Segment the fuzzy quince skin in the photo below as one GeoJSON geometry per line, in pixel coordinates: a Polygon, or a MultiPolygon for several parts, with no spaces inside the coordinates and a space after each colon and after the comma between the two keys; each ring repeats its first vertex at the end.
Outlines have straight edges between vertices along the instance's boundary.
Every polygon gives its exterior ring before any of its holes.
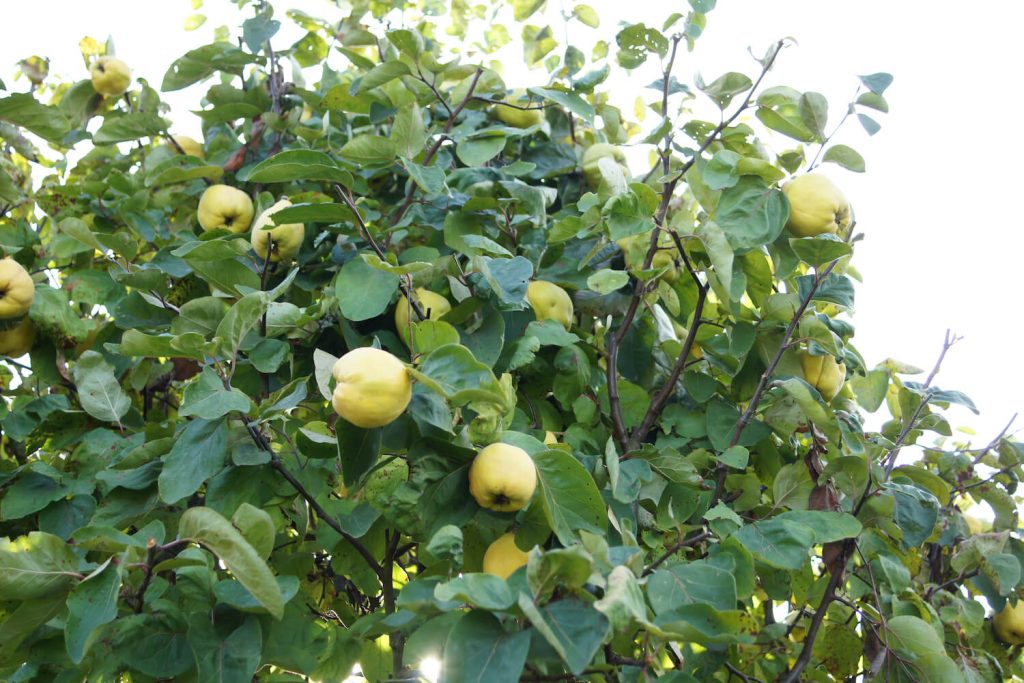
{"type": "Polygon", "coordinates": [[[217,184],[206,189],[200,199],[197,212],[198,220],[202,228],[206,231],[222,228],[237,234],[246,232],[251,224],[254,212],[252,201],[246,193],[236,188],[227,185],[217,184]]]}
{"type": "Polygon", "coordinates": [[[523,508],[531,499],[535,490],[537,481],[536,467],[531,456],[521,448],[512,445],[498,442],[490,445],[481,450],[474,459],[469,470],[469,491],[480,506],[499,512],[514,512],[523,508]]]}
{"type": "Polygon", "coordinates": [[[332,404],[336,412],[347,421],[359,427],[366,429],[384,426],[394,421],[406,410],[412,396],[412,380],[408,369],[397,357],[383,350],[369,347],[362,347],[348,352],[336,361],[332,371],[336,384],[332,397],[332,404]]]}
{"type": "Polygon", "coordinates": [[[30,352],[34,343],[36,332],[35,328],[30,318],[26,316],[12,329],[0,331],[0,355],[12,358],[18,358],[30,352]]]}
{"type": "Polygon", "coordinates": [[[587,148],[582,157],[582,166],[588,187],[595,190],[600,186],[602,179],[599,162],[603,158],[609,158],[619,165],[623,172],[624,177],[628,181],[631,176],[625,154],[619,147],[606,143],[597,143],[587,148]]]}
{"type": "Polygon", "coordinates": [[[34,283],[28,272],[20,263],[9,257],[0,259],[0,319],[7,319],[18,318],[25,315],[31,306],[34,299],[34,283]]]}
{"type": "MultiPolygon", "coordinates": [[[[444,296],[423,288],[417,288],[414,292],[414,297],[421,310],[428,320],[438,320],[452,309],[451,304],[444,296]]],[[[394,316],[395,325],[398,335],[407,346],[409,345],[410,317],[415,322],[420,322],[412,312],[412,308],[407,298],[403,295],[399,297],[394,316]]]]}
{"type": "Polygon", "coordinates": [[[95,60],[90,68],[91,81],[95,90],[102,95],[109,97],[118,97],[126,92],[131,82],[131,71],[128,65],[124,61],[112,56],[102,56],[95,60]]]}
{"type": "Polygon", "coordinates": [[[852,214],[850,204],[837,186],[828,178],[820,174],[810,173],[791,180],[781,188],[789,201],[790,211],[787,227],[792,233],[800,237],[811,237],[826,233],[843,235],[849,227],[852,214]]]}
{"type": "Polygon", "coordinates": [[[529,283],[527,293],[527,299],[539,321],[550,319],[560,322],[566,329],[570,329],[573,321],[574,309],[572,299],[563,288],[551,282],[538,280],[529,283]]]}
{"type": "Polygon", "coordinates": [[[521,109],[516,107],[526,107],[539,106],[530,103],[526,91],[519,89],[512,92],[508,99],[509,102],[516,105],[515,107],[507,106],[500,104],[495,105],[494,112],[496,117],[502,122],[509,126],[521,129],[525,129],[540,124],[544,121],[543,110],[539,108],[521,109]]]}
{"type": "Polygon", "coordinates": [[[282,198],[269,208],[262,212],[253,225],[251,239],[252,246],[258,257],[262,260],[267,259],[269,248],[270,262],[279,262],[290,263],[298,253],[300,249],[305,236],[304,224],[298,223],[281,224],[269,229],[265,229],[273,224],[272,216],[275,213],[292,205],[288,198],[282,198]]]}
{"type": "Polygon", "coordinates": [[[515,543],[515,533],[510,531],[501,536],[488,546],[483,558],[483,571],[501,578],[506,579],[519,568],[528,564],[529,554],[520,549],[515,543]]]}
{"type": "Polygon", "coordinates": [[[1011,606],[1008,602],[1003,609],[993,617],[993,628],[997,637],[1007,644],[1015,646],[1024,645],[1024,600],[1018,600],[1016,605],[1011,606]]]}
{"type": "Polygon", "coordinates": [[[805,378],[808,383],[815,387],[826,401],[831,401],[839,392],[845,382],[846,374],[845,364],[838,362],[830,355],[811,355],[804,351],[800,356],[801,367],[805,378]]]}

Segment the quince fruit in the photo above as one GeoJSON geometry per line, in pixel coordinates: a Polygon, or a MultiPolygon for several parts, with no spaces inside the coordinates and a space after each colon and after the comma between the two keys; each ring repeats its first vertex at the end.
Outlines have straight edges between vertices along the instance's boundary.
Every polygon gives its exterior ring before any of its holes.
{"type": "Polygon", "coordinates": [[[205,231],[223,228],[237,234],[246,232],[251,224],[254,212],[252,201],[246,193],[236,188],[226,185],[218,184],[210,187],[205,190],[199,202],[197,213],[198,221],[205,231]]]}
{"type": "Polygon", "coordinates": [[[22,317],[27,313],[33,302],[35,285],[27,270],[19,263],[10,257],[0,258],[0,319],[14,319],[22,317]]]}
{"type": "Polygon", "coordinates": [[[288,198],[283,198],[260,214],[253,225],[251,237],[252,247],[261,260],[266,260],[269,248],[270,262],[291,262],[298,253],[305,237],[305,229],[302,223],[288,223],[271,227],[273,214],[292,205],[288,198]]]}
{"type": "Polygon", "coordinates": [[[478,453],[471,464],[469,472],[469,491],[480,506],[499,512],[514,512],[523,508],[530,500],[535,490],[537,481],[536,467],[530,455],[519,447],[499,442],[487,446],[478,453]]]}
{"type": "Polygon", "coordinates": [[[631,175],[624,152],[616,146],[608,143],[597,143],[587,148],[582,157],[582,166],[588,187],[595,190],[600,186],[603,177],[600,167],[600,160],[604,158],[610,159],[619,166],[626,181],[630,179],[631,175]]]}
{"type": "MultiPolygon", "coordinates": [[[[678,249],[669,236],[663,233],[659,238],[659,247],[652,260],[650,270],[659,270],[663,268],[667,268],[660,277],[670,284],[674,284],[679,279],[681,258],[678,249]]],[[[643,265],[650,242],[649,232],[615,240],[622,252],[628,269],[634,272],[643,270],[643,265]]]]}
{"type": "Polygon", "coordinates": [[[832,355],[811,355],[804,351],[800,355],[801,366],[805,380],[810,384],[815,387],[826,401],[831,401],[839,392],[845,382],[846,376],[846,369],[845,364],[836,361],[832,355]]]}
{"type": "Polygon", "coordinates": [[[412,380],[408,369],[397,357],[383,350],[370,347],[362,347],[348,352],[336,361],[331,372],[336,382],[331,402],[337,414],[354,425],[366,429],[384,426],[394,421],[406,410],[412,396],[412,380]]]}
{"type": "MultiPolygon", "coordinates": [[[[202,143],[188,136],[182,135],[175,135],[170,137],[176,145],[181,148],[182,152],[187,155],[196,157],[200,159],[205,159],[205,151],[202,143]]],[[[176,152],[178,148],[174,148],[176,152]]]]}
{"type": "Polygon", "coordinates": [[[521,109],[516,107],[525,107],[540,106],[530,103],[526,90],[518,89],[511,93],[508,101],[516,106],[495,105],[494,112],[496,117],[508,126],[523,129],[542,124],[544,120],[543,110],[539,108],[521,109]]]}
{"type": "Polygon", "coordinates": [[[515,532],[507,532],[490,544],[485,552],[482,565],[484,572],[506,579],[519,568],[528,564],[529,554],[520,549],[515,543],[515,532]]]}
{"type": "Polygon", "coordinates": [[[836,185],[828,178],[820,174],[809,173],[791,180],[781,188],[789,201],[790,211],[787,227],[792,233],[800,237],[812,237],[823,233],[844,234],[849,227],[852,214],[850,204],[836,185]]]}
{"type": "Polygon", "coordinates": [[[112,56],[101,56],[91,64],[90,72],[92,84],[95,90],[102,95],[110,97],[118,97],[126,92],[131,82],[131,72],[129,66],[124,61],[112,56]]]}
{"type": "Polygon", "coordinates": [[[1024,645],[1024,600],[1018,600],[1016,605],[1011,606],[1008,602],[1002,610],[993,617],[993,629],[997,638],[1010,645],[1024,645]]]}
{"type": "MultiPolygon", "coordinates": [[[[423,288],[417,288],[414,292],[415,300],[428,320],[438,320],[452,309],[451,304],[444,296],[423,288]]],[[[394,315],[395,326],[399,336],[408,347],[409,343],[410,318],[414,318],[413,322],[419,322],[414,316],[411,305],[406,297],[403,295],[399,298],[394,315]]]]}
{"type": "Polygon", "coordinates": [[[23,356],[31,350],[34,342],[36,331],[31,319],[26,316],[14,327],[0,332],[0,355],[15,358],[23,356]]]}
{"type": "Polygon", "coordinates": [[[536,319],[541,321],[551,319],[560,322],[567,330],[571,328],[574,311],[572,300],[566,291],[558,285],[551,282],[538,280],[529,282],[527,293],[527,299],[535,313],[536,319]]]}
{"type": "Polygon", "coordinates": [[[558,441],[556,436],[553,432],[549,431],[545,431],[545,435],[543,441],[544,445],[557,445],[558,441]]]}

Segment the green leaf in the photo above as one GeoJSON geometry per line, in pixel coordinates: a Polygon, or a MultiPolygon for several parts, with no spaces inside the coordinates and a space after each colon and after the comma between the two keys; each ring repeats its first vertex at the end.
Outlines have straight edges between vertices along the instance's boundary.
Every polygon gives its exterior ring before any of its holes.
{"type": "Polygon", "coordinates": [[[188,422],[177,437],[173,447],[164,458],[164,465],[158,480],[160,497],[165,503],[172,504],[196,492],[205,481],[218,473],[223,467],[226,461],[228,452],[228,426],[225,418],[214,420],[193,420],[188,422]]]}
{"type": "Polygon", "coordinates": [[[936,653],[945,654],[945,648],[941,638],[934,627],[919,617],[907,615],[901,615],[889,618],[886,622],[885,627],[889,647],[901,654],[915,656],[936,653]]]}
{"type": "Polygon", "coordinates": [[[918,547],[930,537],[938,521],[941,504],[933,494],[914,485],[889,482],[885,487],[893,493],[896,500],[896,506],[893,520],[903,533],[902,542],[906,548],[918,547]]]}
{"type": "Polygon", "coordinates": [[[729,242],[736,251],[741,253],[774,242],[781,233],[788,218],[788,204],[781,192],[755,176],[742,176],[735,185],[723,191],[716,211],[715,220],[726,236],[729,242]]]}
{"type": "Polygon", "coordinates": [[[863,75],[859,77],[862,83],[874,94],[881,96],[893,81],[892,75],[884,72],[879,72],[868,75],[863,75]]]}
{"type": "Polygon", "coordinates": [[[353,258],[344,264],[338,274],[334,289],[343,316],[348,320],[357,321],[367,320],[383,313],[390,305],[392,299],[399,286],[399,276],[369,266],[362,258],[353,258]]]}
{"type": "Polygon", "coordinates": [[[392,60],[378,64],[360,79],[357,94],[373,88],[378,87],[400,77],[411,73],[409,67],[403,62],[396,60],[392,60]]]}
{"type": "Polygon", "coordinates": [[[346,486],[355,487],[358,483],[371,469],[376,462],[380,454],[382,445],[382,432],[381,428],[365,429],[356,426],[340,418],[335,424],[337,449],[337,455],[341,464],[343,478],[346,486]]]}
{"type": "Polygon", "coordinates": [[[493,615],[482,611],[470,611],[453,626],[445,644],[442,666],[446,683],[517,683],[523,671],[530,646],[531,634],[526,631],[507,632],[493,615]]]}
{"type": "Polygon", "coordinates": [[[686,604],[703,603],[723,611],[735,608],[737,597],[737,587],[731,571],[712,564],[705,560],[698,560],[656,571],[648,580],[648,595],[656,613],[660,613],[677,609],[686,604]]]}
{"type": "Polygon", "coordinates": [[[238,173],[238,179],[247,182],[272,183],[288,182],[298,180],[324,181],[338,183],[349,188],[353,182],[351,174],[346,170],[339,167],[330,156],[325,153],[311,150],[290,150],[282,152],[262,161],[254,166],[243,169],[238,173]]]}
{"type": "Polygon", "coordinates": [[[528,93],[538,96],[562,106],[589,123],[593,123],[596,113],[594,107],[580,96],[573,92],[557,90],[549,88],[532,87],[528,89],[528,93]]]}
{"type": "Polygon", "coordinates": [[[65,625],[65,643],[68,655],[74,664],[80,663],[93,643],[99,627],[113,620],[117,615],[117,603],[122,581],[121,576],[120,565],[113,563],[108,559],[100,569],[94,572],[72,590],[67,600],[68,615],[65,625]]]}
{"type": "Polygon", "coordinates": [[[14,539],[0,538],[0,599],[10,601],[51,597],[62,595],[71,586],[78,569],[78,559],[74,551],[59,537],[39,531],[31,531],[26,535],[14,539]]]}
{"type": "Polygon", "coordinates": [[[267,308],[268,300],[266,293],[258,291],[245,295],[230,308],[218,325],[215,336],[221,339],[221,350],[233,359],[247,334],[255,328],[267,308]]]}
{"type": "Polygon", "coordinates": [[[209,77],[218,71],[224,71],[241,77],[244,66],[254,62],[263,62],[263,58],[247,53],[225,41],[215,43],[192,50],[174,62],[164,75],[161,89],[165,92],[179,90],[209,77]]]}
{"type": "Polygon", "coordinates": [[[78,389],[78,398],[84,410],[97,419],[109,422],[119,422],[131,407],[131,400],[123,391],[114,374],[114,368],[106,362],[102,355],[90,350],[83,353],[73,368],[73,376],[78,389]]]}
{"type": "Polygon", "coordinates": [[[422,150],[427,139],[427,135],[420,107],[414,102],[409,106],[401,108],[395,117],[391,132],[391,138],[394,142],[397,154],[403,158],[410,159],[417,157],[422,150]]]}
{"type": "Polygon", "coordinates": [[[837,259],[852,253],[852,248],[845,242],[834,235],[821,235],[816,237],[793,239],[788,240],[795,254],[803,261],[816,268],[837,259]]]}
{"type": "Polygon", "coordinates": [[[646,620],[647,616],[647,610],[644,596],[636,577],[632,570],[622,564],[612,570],[607,579],[607,584],[603,597],[594,603],[594,607],[607,616],[613,629],[620,631],[625,629],[634,622],[646,620]]]}
{"type": "Polygon", "coordinates": [[[210,421],[236,411],[246,415],[252,408],[252,402],[246,394],[237,388],[226,389],[223,382],[211,366],[205,366],[199,376],[192,380],[184,389],[179,415],[183,417],[195,416],[210,421]]]}
{"type": "Polygon", "coordinates": [[[747,91],[752,87],[752,81],[746,75],[735,72],[728,72],[711,83],[705,85],[700,78],[697,82],[697,87],[714,101],[720,109],[725,109],[737,94],[747,91]]]}
{"type": "Polygon", "coordinates": [[[189,623],[189,641],[195,654],[199,680],[220,683],[250,683],[259,667],[264,647],[263,636],[259,621],[254,618],[247,619],[238,627],[225,636],[223,628],[201,614],[192,614],[189,623]]]}
{"type": "Polygon", "coordinates": [[[50,142],[60,142],[69,132],[70,126],[67,120],[58,108],[44,105],[37,101],[31,94],[19,93],[0,99],[0,120],[8,121],[16,125],[26,129],[50,142]]]}
{"type": "Polygon", "coordinates": [[[392,162],[397,154],[397,150],[394,142],[388,138],[372,134],[362,134],[352,138],[340,149],[339,154],[343,157],[357,164],[376,165],[382,165],[392,162]]]}
{"type": "MultiPolygon", "coordinates": [[[[266,610],[256,599],[240,582],[233,580],[222,580],[213,585],[213,592],[219,602],[226,604],[240,611],[255,614],[265,614],[266,610]]],[[[300,585],[298,577],[288,575],[275,577],[285,603],[291,600],[298,592],[300,585]]]]}
{"type": "Polygon", "coordinates": [[[467,603],[473,606],[492,611],[506,610],[515,603],[515,598],[507,582],[503,579],[492,574],[476,573],[468,573],[436,586],[434,590],[434,597],[443,602],[467,603]]]}
{"type": "Polygon", "coordinates": [[[56,479],[37,472],[27,471],[14,484],[8,487],[0,504],[0,515],[5,520],[17,520],[36,513],[45,508],[51,503],[62,499],[68,495],[70,489],[56,479]]]}
{"type": "Polygon", "coordinates": [[[801,119],[806,126],[811,131],[820,139],[825,137],[825,128],[827,123],[828,109],[828,103],[825,97],[819,93],[813,92],[802,93],[799,102],[799,110],[801,119]]]}
{"type": "Polygon", "coordinates": [[[737,166],[742,157],[734,151],[724,149],[719,151],[707,162],[702,171],[704,181],[708,189],[716,191],[734,186],[739,180],[740,174],[737,166]]]}
{"type": "Polygon", "coordinates": [[[582,464],[571,455],[561,450],[547,450],[534,455],[540,487],[540,500],[547,522],[563,545],[568,546],[578,541],[576,532],[583,530],[602,535],[605,530],[607,515],[604,503],[594,480],[582,464]]]}
{"type": "Polygon", "coordinates": [[[520,607],[534,626],[562,658],[571,673],[579,675],[591,661],[607,635],[609,630],[609,623],[605,615],[577,598],[569,598],[550,603],[539,610],[528,594],[520,593],[518,602],[520,607]]]}
{"type": "Polygon", "coordinates": [[[814,141],[814,134],[805,127],[802,121],[788,118],[771,108],[762,106],[757,109],[756,114],[757,118],[767,127],[784,135],[802,142],[808,143],[814,141]]]}
{"type": "Polygon", "coordinates": [[[721,611],[703,603],[694,603],[660,615],[655,622],[664,636],[672,639],[698,643],[705,646],[724,645],[735,643],[751,643],[754,639],[746,633],[753,627],[746,611],[736,610],[721,611]]]}
{"type": "Polygon", "coordinates": [[[628,272],[608,269],[602,269],[587,277],[587,287],[592,290],[597,292],[602,295],[608,294],[621,288],[629,283],[629,276],[628,272]]]}
{"type": "Polygon", "coordinates": [[[489,135],[487,136],[474,138],[463,141],[456,147],[456,155],[466,166],[482,166],[497,156],[505,146],[507,138],[501,135],[489,135]]]}
{"type": "Polygon", "coordinates": [[[146,137],[154,137],[159,135],[168,128],[168,123],[156,114],[150,113],[133,113],[120,116],[106,118],[103,124],[93,136],[93,142],[98,145],[109,144],[135,140],[146,137]]]}
{"type": "Polygon", "coordinates": [[[592,28],[598,28],[600,24],[600,18],[598,12],[588,5],[582,4],[574,6],[573,15],[582,23],[592,28]]]}
{"type": "Polygon", "coordinates": [[[443,169],[436,166],[422,166],[407,159],[403,159],[403,163],[410,177],[420,188],[424,192],[428,195],[440,194],[445,191],[446,185],[445,181],[446,177],[443,169]]]}
{"type": "Polygon", "coordinates": [[[835,144],[828,149],[824,154],[823,161],[835,163],[851,171],[862,173],[865,171],[865,162],[862,156],[855,150],[848,146],[840,144],[835,144]]]}
{"type": "Polygon", "coordinates": [[[243,41],[251,52],[257,53],[263,50],[265,44],[276,34],[280,27],[280,22],[271,18],[270,13],[260,13],[242,22],[242,33],[243,41]]]}
{"type": "Polygon", "coordinates": [[[476,360],[472,353],[465,346],[450,344],[435,349],[424,360],[418,369],[411,370],[418,381],[424,382],[428,387],[444,396],[456,407],[477,401],[501,405],[506,403],[505,395],[490,367],[476,360]]]}
{"type": "Polygon", "coordinates": [[[230,522],[210,507],[193,507],[184,512],[179,520],[178,538],[192,540],[203,545],[212,551],[239,582],[277,619],[282,619],[284,612],[284,602],[281,590],[269,568],[256,551],[230,522]]]}

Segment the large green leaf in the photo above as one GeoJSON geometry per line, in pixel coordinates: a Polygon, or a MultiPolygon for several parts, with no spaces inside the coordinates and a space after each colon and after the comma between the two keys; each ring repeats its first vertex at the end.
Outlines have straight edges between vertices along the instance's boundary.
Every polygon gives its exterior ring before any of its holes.
{"type": "Polygon", "coordinates": [[[34,98],[31,94],[19,93],[0,99],[0,120],[5,120],[22,127],[51,142],[60,142],[69,131],[70,127],[67,120],[58,108],[44,105],[34,98]]]}
{"type": "Polygon", "coordinates": [[[78,560],[73,550],[56,536],[38,531],[33,531],[14,540],[0,537],[0,600],[27,600],[56,596],[67,590],[73,581],[78,569],[78,560]]]}
{"type": "Polygon", "coordinates": [[[260,557],[258,553],[229,521],[212,509],[204,507],[195,507],[187,510],[180,518],[178,533],[179,539],[188,539],[199,543],[211,550],[242,585],[277,619],[281,619],[284,613],[284,600],[279,586],[268,566],[260,557]]]}
{"type": "Polygon", "coordinates": [[[774,242],[784,227],[788,218],[788,203],[781,191],[770,186],[759,178],[751,176],[742,176],[735,185],[723,191],[715,215],[715,220],[726,236],[729,242],[736,251],[743,252],[774,242]]]}
{"type": "Polygon", "coordinates": [[[486,612],[474,610],[462,617],[452,628],[445,645],[442,667],[445,683],[517,683],[523,671],[530,645],[530,633],[525,631],[507,632],[495,617],[486,612]]]}
{"type": "Polygon", "coordinates": [[[86,412],[98,419],[109,422],[119,422],[131,407],[131,401],[121,387],[114,374],[114,368],[97,352],[91,350],[84,352],[73,368],[73,374],[78,390],[78,398],[86,412]]]}
{"type": "Polygon", "coordinates": [[[325,153],[311,150],[289,150],[277,154],[247,169],[243,169],[238,175],[239,179],[247,182],[278,183],[299,180],[312,180],[332,182],[351,187],[352,181],[351,174],[338,166],[330,156],[325,153]]]}
{"type": "Polygon", "coordinates": [[[371,267],[362,258],[352,258],[342,267],[335,282],[335,292],[343,315],[349,320],[358,321],[366,320],[378,316],[386,310],[399,286],[399,276],[371,267]]]}
{"type": "Polygon", "coordinates": [[[604,503],[596,484],[590,474],[572,455],[560,450],[547,450],[533,455],[538,474],[540,493],[538,502],[542,505],[547,522],[563,545],[568,546],[577,542],[577,532],[583,530],[603,535],[606,525],[607,515],[604,503]]]}
{"type": "Polygon", "coordinates": [[[102,567],[77,585],[71,592],[67,600],[68,616],[65,625],[65,643],[68,654],[74,663],[80,663],[94,641],[98,627],[111,621],[116,617],[118,596],[122,583],[120,566],[108,560],[102,567]]]}
{"type": "Polygon", "coordinates": [[[212,420],[197,419],[188,422],[178,436],[172,449],[164,458],[164,465],[158,480],[161,499],[167,503],[174,503],[196,492],[205,481],[216,474],[223,468],[228,452],[228,430],[226,418],[212,420]]]}
{"type": "Polygon", "coordinates": [[[576,598],[569,598],[550,603],[542,608],[538,608],[527,594],[520,592],[518,604],[533,625],[556,651],[566,664],[570,672],[577,675],[581,674],[591,660],[609,632],[609,622],[605,615],[595,609],[590,605],[576,598]]]}

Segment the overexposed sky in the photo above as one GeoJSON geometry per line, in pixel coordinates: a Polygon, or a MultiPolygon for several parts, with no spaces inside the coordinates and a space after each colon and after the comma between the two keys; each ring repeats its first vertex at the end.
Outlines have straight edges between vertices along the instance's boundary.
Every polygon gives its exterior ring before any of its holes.
{"type": "MultiPolygon", "coordinates": [[[[684,83],[699,71],[709,81],[729,70],[757,73],[747,47],[760,55],[775,39],[790,36],[798,43],[782,52],[765,83],[824,93],[832,105],[829,130],[858,85],[856,75],[888,70],[896,79],[886,94],[891,113],[877,116],[883,130],[870,139],[852,118],[834,140],[855,147],[866,159],[868,173],[857,175],[828,164],[823,168],[844,190],[855,206],[859,229],[867,238],[858,244],[854,263],[866,280],[857,292],[855,344],[871,366],[890,356],[929,370],[939,351],[946,327],[965,338],[949,354],[937,384],[969,393],[983,413],[979,417],[954,409],[952,423],[977,429],[976,444],[987,443],[1015,411],[1023,413],[1017,427],[1024,428],[1024,366],[1019,359],[1024,322],[1021,294],[1024,217],[1016,204],[1024,142],[1016,124],[1024,103],[1016,76],[1022,63],[1018,33],[1024,21],[1024,3],[1001,0],[978,0],[965,13],[963,3],[872,0],[719,0],[695,52],[680,55],[676,75],[684,83]]],[[[11,81],[17,60],[36,53],[51,58],[51,72],[74,79],[88,77],[76,45],[83,36],[114,37],[118,56],[157,87],[168,64],[189,49],[211,42],[215,27],[227,24],[234,32],[251,9],[239,10],[229,0],[208,0],[199,11],[210,19],[194,33],[183,32],[184,20],[194,12],[191,0],[36,0],[7,7],[8,24],[23,29],[8,31],[0,52],[0,75],[11,89],[26,90],[25,81],[11,81]]],[[[587,0],[602,16],[601,32],[611,39],[617,22],[626,17],[659,26],[667,13],[689,9],[684,0],[587,0]]],[[[198,133],[198,119],[190,115],[206,88],[202,85],[166,95],[177,132],[198,133]]],[[[336,21],[343,13],[325,0],[271,0],[288,29],[283,11],[293,7],[336,21]]],[[[636,75],[608,84],[627,112],[648,79],[636,75]]],[[[298,34],[282,29],[274,44],[288,47],[298,34]]],[[[550,15],[575,3],[549,0],[550,15]]],[[[506,76],[510,84],[525,77],[509,65],[506,76]]],[[[575,23],[570,38],[592,35],[575,23]]],[[[776,137],[777,149],[793,147],[793,141],[776,137]]]]}

